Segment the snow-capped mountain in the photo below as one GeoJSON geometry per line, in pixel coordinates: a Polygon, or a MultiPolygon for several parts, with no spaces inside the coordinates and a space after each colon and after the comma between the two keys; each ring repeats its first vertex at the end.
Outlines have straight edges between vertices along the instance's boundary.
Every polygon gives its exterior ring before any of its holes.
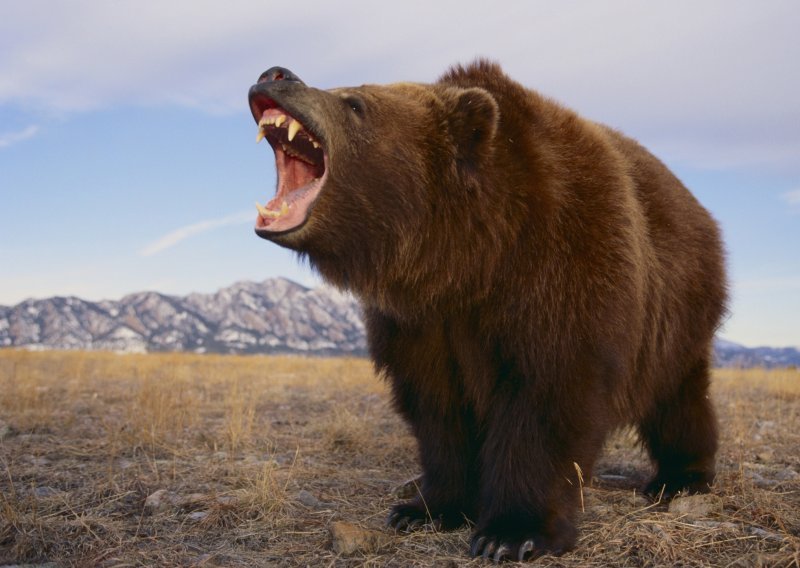
{"type": "MultiPolygon", "coordinates": [[[[259,282],[240,282],[211,294],[195,293],[182,297],[146,292],[131,294],[118,301],[89,302],[75,297],[57,297],[39,300],[28,300],[12,307],[0,307],[0,347],[23,347],[33,349],[66,349],[109,350],[127,352],[178,351],[234,353],[299,353],[324,355],[339,354],[362,355],[366,353],[365,333],[358,304],[354,298],[328,287],[310,289],[285,279],[278,278],[259,282]]],[[[793,348],[750,348],[718,338],[715,347],[716,363],[721,366],[800,366],[800,351],[793,348]]]]}
{"type": "Polygon", "coordinates": [[[211,294],[195,293],[182,297],[146,292],[131,294],[118,301],[89,302],[75,297],[58,297],[40,300],[28,300],[12,307],[0,307],[0,347],[23,347],[35,349],[94,349],[130,352],[179,351],[238,353],[265,353],[362,354],[366,351],[363,326],[357,302],[351,297],[328,287],[309,289],[288,280],[278,278],[259,283],[240,282],[211,294]]]}

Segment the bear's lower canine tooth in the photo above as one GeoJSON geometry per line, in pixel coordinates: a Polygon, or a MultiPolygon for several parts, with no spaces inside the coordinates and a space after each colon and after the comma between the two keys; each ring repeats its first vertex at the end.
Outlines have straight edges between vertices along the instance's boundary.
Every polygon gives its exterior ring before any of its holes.
{"type": "Polygon", "coordinates": [[[256,202],[256,204],[255,204],[259,214],[262,218],[268,218],[272,216],[270,214],[271,212],[263,206],[256,202]]]}
{"type": "Polygon", "coordinates": [[[268,209],[256,202],[256,207],[260,216],[265,219],[275,219],[284,215],[289,211],[289,207],[288,203],[284,200],[279,211],[275,211],[268,209]]]}

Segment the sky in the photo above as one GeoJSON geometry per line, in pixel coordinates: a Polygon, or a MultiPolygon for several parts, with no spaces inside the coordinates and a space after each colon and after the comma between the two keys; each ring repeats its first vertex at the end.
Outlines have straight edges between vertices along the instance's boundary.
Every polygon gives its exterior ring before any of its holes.
{"type": "Polygon", "coordinates": [[[91,300],[112,299],[143,289],[172,294],[212,291],[235,282],[284,276],[310,286],[319,283],[317,276],[289,252],[254,236],[255,201],[266,202],[274,193],[275,175],[271,149],[255,143],[256,127],[248,110],[247,90],[262,72],[273,65],[288,67],[309,84],[320,88],[401,81],[433,82],[451,65],[485,57],[498,61],[513,78],[579,111],[583,116],[613,126],[638,139],[670,167],[720,222],[727,244],[732,300],[721,336],[744,345],[800,346],[800,33],[800,2],[719,0],[661,2],[568,0],[507,2],[407,0],[401,3],[360,2],[186,1],[0,0],[0,305],[10,306],[29,298],[72,295],[91,300]]]}

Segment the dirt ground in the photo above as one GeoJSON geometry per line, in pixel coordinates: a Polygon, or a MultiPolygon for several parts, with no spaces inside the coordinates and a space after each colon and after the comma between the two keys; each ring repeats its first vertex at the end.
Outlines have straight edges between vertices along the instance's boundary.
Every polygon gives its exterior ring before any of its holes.
{"type": "MultiPolygon", "coordinates": [[[[2,350],[0,354],[0,566],[14,564],[118,567],[157,566],[479,566],[484,562],[467,558],[469,530],[438,534],[432,530],[396,535],[383,527],[389,508],[419,472],[413,439],[391,408],[386,389],[365,360],[181,355],[119,355],[104,353],[36,353],[2,350]]],[[[611,440],[592,480],[583,488],[584,506],[577,518],[581,535],[575,552],[537,560],[540,566],[800,566],[800,371],[792,370],[718,370],[713,391],[722,429],[717,481],[710,499],[686,499],[679,505],[653,504],[639,496],[638,487],[651,471],[631,434],[621,433],[611,440]]]]}

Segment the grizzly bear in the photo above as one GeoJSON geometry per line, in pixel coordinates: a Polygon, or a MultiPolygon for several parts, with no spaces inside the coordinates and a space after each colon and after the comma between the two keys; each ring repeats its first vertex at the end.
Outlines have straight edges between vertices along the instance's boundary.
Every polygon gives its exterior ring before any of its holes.
{"type": "Polygon", "coordinates": [[[562,553],[575,545],[574,521],[580,489],[578,468],[588,477],[610,431],[633,424],[656,468],[646,492],[668,498],[679,492],[706,492],[714,479],[717,426],[708,393],[712,338],[725,310],[726,282],[720,233],[714,220],[669,169],[635,141],[610,128],[588,120],[508,78],[496,64],[481,60],[452,68],[433,84],[403,83],[320,90],[308,86],[289,70],[273,66],[249,91],[250,110],[275,153],[278,191],[266,205],[258,205],[256,234],[305,256],[328,282],[353,292],[362,303],[371,358],[390,384],[395,405],[416,436],[423,475],[418,498],[395,505],[387,523],[403,532],[428,524],[447,530],[474,522],[470,553],[498,561],[562,553]]]}

